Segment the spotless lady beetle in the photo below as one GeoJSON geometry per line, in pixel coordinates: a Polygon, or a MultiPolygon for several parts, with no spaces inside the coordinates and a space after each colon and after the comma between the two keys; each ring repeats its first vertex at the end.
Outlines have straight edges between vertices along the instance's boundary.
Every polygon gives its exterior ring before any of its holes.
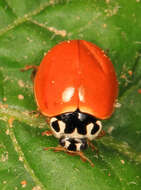
{"type": "MultiPolygon", "coordinates": [[[[49,117],[49,125],[51,130],[44,133],[46,135],[53,135],[59,139],[59,147],[48,147],[47,149],[53,149],[56,151],[63,151],[75,155],[79,155],[84,160],[88,160],[93,167],[93,163],[80,151],[85,150],[88,145],[94,148],[93,144],[89,142],[103,135],[102,125],[99,119],[106,119],[110,117],[113,112],[115,102],[118,92],[118,85],[114,68],[110,60],[100,48],[93,44],[84,40],[72,40],[59,43],[46,54],[37,70],[34,81],[34,92],[36,101],[39,109],[43,115],[49,117]]],[[[29,66],[28,68],[36,68],[36,66],[29,66]]]]}

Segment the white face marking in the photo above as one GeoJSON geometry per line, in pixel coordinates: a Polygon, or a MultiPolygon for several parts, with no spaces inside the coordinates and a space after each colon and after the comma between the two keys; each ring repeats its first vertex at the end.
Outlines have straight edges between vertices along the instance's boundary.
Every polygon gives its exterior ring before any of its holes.
{"type": "Polygon", "coordinates": [[[76,146],[76,150],[79,151],[80,151],[81,143],[77,143],[75,144],[76,146]]]}
{"type": "Polygon", "coordinates": [[[65,148],[68,148],[71,143],[69,141],[65,141],[65,148]]]}
{"type": "Polygon", "coordinates": [[[86,101],[84,99],[84,88],[82,87],[81,86],[78,90],[79,100],[82,102],[86,101]]]}
{"type": "Polygon", "coordinates": [[[64,91],[62,96],[63,102],[69,102],[71,99],[75,91],[75,88],[73,87],[69,87],[64,90],[66,91],[64,91]]]}

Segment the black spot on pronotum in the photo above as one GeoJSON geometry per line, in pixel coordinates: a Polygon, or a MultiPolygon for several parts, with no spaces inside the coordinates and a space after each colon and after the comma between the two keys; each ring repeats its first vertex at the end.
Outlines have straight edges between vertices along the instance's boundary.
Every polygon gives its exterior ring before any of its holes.
{"type": "Polygon", "coordinates": [[[70,112],[58,115],[57,117],[56,115],[56,119],[65,123],[64,135],[65,134],[70,134],[74,132],[75,129],[78,133],[78,134],[83,135],[87,135],[87,130],[86,126],[91,123],[95,124],[94,125],[93,129],[91,131],[91,135],[95,134],[99,129],[100,127],[97,123],[96,125],[97,120],[98,119],[93,116],[92,115],[81,112],[80,111],[78,108],[76,111],[72,112],[70,112]]]}
{"type": "Polygon", "coordinates": [[[92,135],[96,133],[99,129],[99,125],[95,123],[93,129],[92,128],[91,133],[92,135]]]}
{"type": "Polygon", "coordinates": [[[51,124],[53,129],[57,132],[61,131],[60,130],[58,122],[58,120],[55,121],[51,123],[53,124],[51,124]]]}

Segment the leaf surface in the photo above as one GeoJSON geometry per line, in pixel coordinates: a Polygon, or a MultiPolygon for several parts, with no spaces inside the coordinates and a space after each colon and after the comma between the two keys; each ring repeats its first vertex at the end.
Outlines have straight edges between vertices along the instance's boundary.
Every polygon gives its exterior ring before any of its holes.
{"type": "Polygon", "coordinates": [[[29,190],[86,190],[97,190],[101,189],[108,190],[118,189],[125,190],[139,190],[141,186],[141,108],[141,20],[141,2],[136,0],[128,1],[124,0],[90,0],[86,1],[82,0],[36,0],[38,1],[28,0],[19,1],[15,0],[1,0],[0,5],[0,189],[5,190],[13,189],[18,190],[24,189],[29,190]],[[61,41],[70,39],[82,39],[90,41],[96,44],[106,51],[113,63],[116,70],[119,83],[119,94],[118,105],[115,112],[111,118],[103,122],[104,128],[107,132],[107,136],[93,142],[99,148],[99,153],[93,152],[89,149],[85,151],[85,155],[94,162],[95,166],[93,169],[87,162],[83,163],[79,157],[70,156],[62,152],[56,153],[52,151],[43,151],[44,147],[54,146],[58,146],[58,140],[53,137],[46,137],[41,135],[48,127],[43,116],[36,117],[36,114],[29,113],[37,108],[33,93],[33,85],[30,76],[31,72],[20,72],[20,69],[27,65],[39,65],[45,52],[61,41]]]}

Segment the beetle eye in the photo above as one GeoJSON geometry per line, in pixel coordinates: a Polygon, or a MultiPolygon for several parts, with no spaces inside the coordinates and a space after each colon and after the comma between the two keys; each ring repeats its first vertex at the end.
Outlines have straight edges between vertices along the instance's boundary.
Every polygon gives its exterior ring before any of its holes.
{"type": "Polygon", "coordinates": [[[87,142],[83,142],[82,144],[81,142],[80,150],[85,150],[86,149],[88,145],[87,146],[87,142]]]}
{"type": "Polygon", "coordinates": [[[65,138],[63,137],[62,136],[59,140],[59,144],[64,147],[65,145],[65,138]]]}

